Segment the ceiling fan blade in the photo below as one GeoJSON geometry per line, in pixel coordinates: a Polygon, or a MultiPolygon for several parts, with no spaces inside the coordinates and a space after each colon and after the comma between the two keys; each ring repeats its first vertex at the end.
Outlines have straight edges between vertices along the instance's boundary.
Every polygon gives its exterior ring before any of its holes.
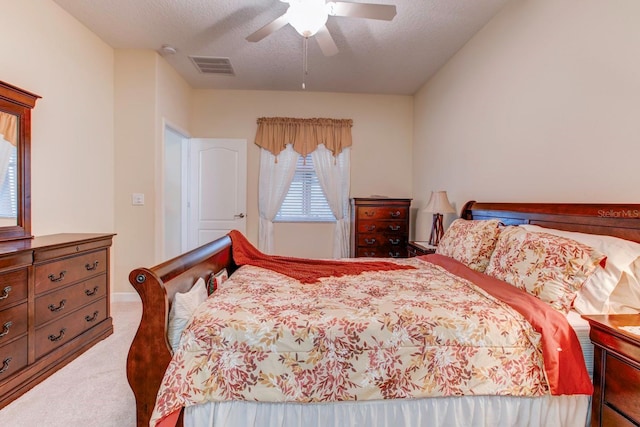
{"type": "Polygon", "coordinates": [[[245,38],[250,42],[257,42],[288,24],[288,19],[285,14],[279,17],[266,25],[247,37],[245,38]]]}
{"type": "Polygon", "coordinates": [[[394,5],[375,4],[365,3],[355,3],[338,1],[328,3],[329,7],[329,15],[334,16],[339,16],[363,18],[383,20],[392,20],[396,14],[396,6],[394,5]]]}
{"type": "Polygon", "coordinates": [[[332,56],[338,53],[338,48],[328,30],[326,26],[324,26],[314,35],[318,43],[320,48],[325,56],[332,56]]]}

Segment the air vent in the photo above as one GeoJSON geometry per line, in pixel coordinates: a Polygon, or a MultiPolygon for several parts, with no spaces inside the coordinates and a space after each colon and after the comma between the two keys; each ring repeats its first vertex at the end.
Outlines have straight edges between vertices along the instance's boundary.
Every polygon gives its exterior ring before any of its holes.
{"type": "Polygon", "coordinates": [[[191,60],[201,73],[208,74],[213,74],[233,76],[235,75],[234,71],[228,58],[214,57],[202,57],[190,56],[191,60]]]}

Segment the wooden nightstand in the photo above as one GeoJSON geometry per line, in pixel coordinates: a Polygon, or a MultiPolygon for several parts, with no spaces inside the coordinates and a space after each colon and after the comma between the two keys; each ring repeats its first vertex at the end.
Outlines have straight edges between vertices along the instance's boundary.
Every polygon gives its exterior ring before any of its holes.
{"type": "Polygon", "coordinates": [[[592,404],[592,426],[635,426],[640,425],[640,335],[625,331],[620,327],[629,326],[640,326],[640,314],[623,314],[621,315],[593,315],[583,316],[590,324],[590,338],[594,345],[594,392],[592,404]]]}
{"type": "Polygon", "coordinates": [[[436,247],[428,244],[428,242],[416,241],[409,241],[407,247],[408,257],[412,257],[424,255],[431,254],[435,253],[436,247]]]}

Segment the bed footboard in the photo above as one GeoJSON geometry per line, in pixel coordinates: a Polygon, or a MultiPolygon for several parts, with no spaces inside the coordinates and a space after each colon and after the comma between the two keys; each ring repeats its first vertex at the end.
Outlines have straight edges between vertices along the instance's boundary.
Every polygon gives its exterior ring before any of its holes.
{"type": "Polygon", "coordinates": [[[132,271],[129,276],[130,281],[142,300],[143,308],[141,321],[129,351],[127,361],[127,377],[134,394],[136,402],[137,427],[148,426],[162,378],[173,354],[167,336],[168,316],[175,294],[187,292],[199,277],[207,279],[209,275],[226,268],[230,275],[236,268],[232,257],[231,240],[227,235],[219,239],[151,268],[139,268],[132,271]]]}

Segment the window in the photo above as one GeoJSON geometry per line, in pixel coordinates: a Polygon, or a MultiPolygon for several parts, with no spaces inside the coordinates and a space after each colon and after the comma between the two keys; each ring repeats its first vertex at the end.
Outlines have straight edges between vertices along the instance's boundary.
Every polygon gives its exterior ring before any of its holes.
{"type": "Polygon", "coordinates": [[[0,218],[17,218],[17,213],[17,151],[16,147],[12,147],[5,179],[0,189],[0,218]]]}
{"type": "Polygon", "coordinates": [[[299,155],[293,180],[286,196],[274,221],[287,222],[334,222],[335,218],[329,206],[314,169],[313,161],[310,154],[305,157],[299,155]]]}

